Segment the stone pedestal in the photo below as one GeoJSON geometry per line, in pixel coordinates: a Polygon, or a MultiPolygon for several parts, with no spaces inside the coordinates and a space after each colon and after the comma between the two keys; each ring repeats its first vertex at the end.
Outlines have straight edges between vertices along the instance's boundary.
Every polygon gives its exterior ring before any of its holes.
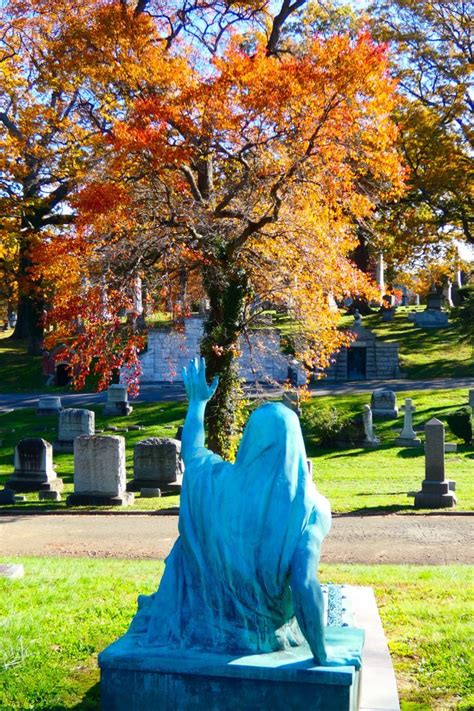
{"type": "Polygon", "coordinates": [[[442,508],[453,507],[456,503],[456,497],[454,493],[455,483],[445,479],[445,457],[444,424],[434,417],[425,426],[425,478],[422,483],[422,489],[415,495],[414,508],[442,508]]]}
{"type": "Polygon", "coordinates": [[[175,439],[167,438],[156,438],[152,437],[138,442],[134,448],[134,479],[127,484],[127,491],[136,491],[146,488],[158,488],[163,493],[179,493],[181,489],[182,477],[181,442],[175,439]]]}
{"type": "Polygon", "coordinates": [[[128,416],[133,410],[128,401],[128,389],[126,385],[120,384],[113,384],[109,386],[107,393],[107,402],[104,408],[104,414],[111,416],[128,416]]]}
{"type": "Polygon", "coordinates": [[[28,438],[20,441],[15,449],[13,474],[5,484],[5,488],[19,492],[46,491],[63,491],[63,480],[59,478],[53,468],[52,447],[50,443],[40,438],[28,438]]]}
{"type": "Polygon", "coordinates": [[[89,436],[94,435],[95,429],[95,412],[86,409],[68,408],[62,411],[59,416],[58,433],[58,439],[53,446],[55,452],[63,452],[72,453],[74,450],[74,441],[76,437],[85,435],[89,436]]]}
{"type": "Polygon", "coordinates": [[[74,493],[67,498],[66,506],[86,505],[99,506],[120,506],[132,504],[134,500],[134,495],[126,491],[125,448],[125,439],[120,436],[107,436],[96,435],[92,436],[79,436],[74,443],[74,493]]]}
{"type": "Polygon", "coordinates": [[[108,711],[141,711],[152,709],[163,711],[257,711],[356,711],[398,711],[399,706],[395,675],[371,588],[348,586],[346,603],[351,608],[349,616],[360,629],[346,628],[361,647],[365,635],[361,672],[352,667],[316,667],[307,645],[286,651],[240,657],[197,653],[191,654],[181,651],[171,656],[138,646],[131,636],[126,635],[111,645],[99,655],[102,708],[108,711]]]}

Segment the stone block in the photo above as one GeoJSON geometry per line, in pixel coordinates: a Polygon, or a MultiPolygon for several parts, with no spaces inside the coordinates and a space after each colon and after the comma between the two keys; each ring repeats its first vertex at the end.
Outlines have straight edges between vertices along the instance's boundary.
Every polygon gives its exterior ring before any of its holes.
{"type": "Polygon", "coordinates": [[[12,489],[5,488],[0,491],[0,505],[13,505],[15,502],[15,491],[12,489]]]}
{"type": "Polygon", "coordinates": [[[380,388],[373,391],[371,398],[371,409],[373,417],[385,418],[388,419],[394,419],[398,417],[398,409],[396,395],[392,390],[380,388]]]}
{"type": "Polygon", "coordinates": [[[52,450],[51,444],[42,438],[27,438],[20,441],[15,449],[14,462],[14,472],[6,484],[6,488],[12,489],[17,492],[28,492],[44,490],[62,491],[63,487],[63,480],[59,479],[53,467],[52,450]]]}
{"type": "Polygon", "coordinates": [[[77,437],[74,443],[74,493],[67,498],[66,502],[67,506],[80,505],[105,505],[109,506],[120,505],[128,505],[134,502],[133,494],[126,493],[125,441],[122,436],[93,435],[77,437]]]}
{"type": "Polygon", "coordinates": [[[141,494],[141,498],[156,498],[161,497],[161,490],[158,488],[154,488],[144,487],[140,490],[141,494]]]}
{"type": "Polygon", "coordinates": [[[39,398],[37,409],[37,415],[43,415],[58,414],[62,409],[61,401],[60,397],[54,396],[43,396],[39,398]]]}
{"type": "Polygon", "coordinates": [[[50,501],[60,501],[61,499],[61,494],[57,491],[40,491],[39,494],[39,500],[50,501]]]}
{"type": "Polygon", "coordinates": [[[67,408],[62,411],[59,416],[58,433],[58,439],[54,444],[54,451],[72,453],[74,450],[74,441],[76,437],[86,435],[94,435],[95,429],[95,412],[86,409],[74,408],[67,408]]]}
{"type": "Polygon", "coordinates": [[[164,491],[174,491],[179,492],[182,479],[181,442],[175,439],[167,438],[152,438],[139,441],[134,448],[134,477],[127,487],[128,491],[137,491],[143,488],[158,488],[164,491]]]}

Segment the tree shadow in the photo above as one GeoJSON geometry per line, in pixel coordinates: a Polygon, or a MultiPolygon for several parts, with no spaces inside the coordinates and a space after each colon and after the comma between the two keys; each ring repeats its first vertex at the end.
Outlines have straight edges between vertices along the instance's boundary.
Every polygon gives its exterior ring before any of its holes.
{"type": "Polygon", "coordinates": [[[396,456],[398,457],[410,459],[424,457],[425,452],[423,446],[419,446],[417,447],[402,449],[398,452],[396,456]]]}

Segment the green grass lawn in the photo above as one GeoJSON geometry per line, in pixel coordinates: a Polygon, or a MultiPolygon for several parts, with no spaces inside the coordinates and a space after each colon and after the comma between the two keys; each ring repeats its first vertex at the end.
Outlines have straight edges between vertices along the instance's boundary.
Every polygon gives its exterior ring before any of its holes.
{"type": "MultiPolygon", "coordinates": [[[[99,708],[97,653],[125,631],[135,611],[137,594],[155,591],[162,569],[162,562],[144,561],[29,558],[17,560],[25,564],[25,578],[14,581],[0,580],[0,709],[47,710],[79,709],[86,711],[99,708]]],[[[402,709],[472,709],[474,704],[472,644],[474,623],[468,607],[472,601],[473,568],[466,566],[423,567],[400,566],[322,565],[320,572],[321,581],[373,586],[395,668],[402,709]]]]}
{"type": "MultiPolygon", "coordinates": [[[[335,513],[358,511],[369,513],[381,508],[394,511],[413,511],[413,499],[409,494],[418,490],[424,477],[424,454],[422,448],[406,449],[391,445],[397,435],[395,428],[401,428],[403,420],[402,416],[397,420],[376,422],[376,431],[381,440],[381,446],[373,449],[354,448],[329,450],[318,447],[309,436],[305,436],[308,454],[313,461],[314,477],[318,487],[329,499],[335,513]]],[[[96,430],[110,425],[122,428],[140,423],[144,429],[137,431],[110,433],[123,435],[126,440],[127,468],[129,479],[133,473],[133,445],[139,440],[152,436],[174,436],[185,415],[186,405],[182,403],[146,403],[136,405],[132,414],[126,418],[103,418],[101,405],[93,407],[96,413],[96,430]]],[[[12,471],[13,453],[16,442],[25,437],[43,437],[52,443],[56,437],[57,416],[38,417],[33,410],[18,410],[12,413],[0,415],[0,484],[4,484],[12,471]]],[[[458,452],[446,455],[447,476],[457,482],[458,510],[474,511],[474,449],[458,442],[458,452]]],[[[434,391],[405,393],[407,397],[412,397],[417,408],[414,418],[415,427],[419,427],[435,415],[442,420],[466,401],[467,390],[438,390],[434,391]]],[[[27,494],[27,502],[18,505],[25,511],[34,508],[44,510],[65,510],[65,495],[73,490],[73,455],[59,454],[54,457],[57,472],[65,481],[65,493],[61,502],[39,502],[36,493],[27,494]]],[[[313,398],[305,407],[314,408],[333,405],[347,412],[360,412],[364,403],[369,401],[369,394],[339,395],[313,398]]],[[[159,499],[142,499],[138,493],[132,510],[153,510],[178,506],[179,496],[164,496],[159,499]]],[[[115,508],[115,512],[128,512],[128,508],[115,508]]],[[[448,429],[447,439],[455,441],[448,429]]],[[[0,510],[7,510],[12,507],[0,506],[0,510]]]]}

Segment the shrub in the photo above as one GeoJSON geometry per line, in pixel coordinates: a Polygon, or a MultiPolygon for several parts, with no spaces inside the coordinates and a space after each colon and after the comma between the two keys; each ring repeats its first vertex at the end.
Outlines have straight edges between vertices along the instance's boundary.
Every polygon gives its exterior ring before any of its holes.
{"type": "Polygon", "coordinates": [[[472,409],[470,406],[466,406],[447,416],[447,422],[453,434],[457,437],[461,439],[468,445],[473,439],[473,422],[472,409]]]}
{"type": "Polygon", "coordinates": [[[353,419],[346,413],[342,413],[334,407],[326,407],[319,408],[313,407],[305,409],[302,415],[302,426],[304,434],[318,443],[322,446],[328,447],[344,443],[350,444],[357,441],[358,433],[358,428],[353,419]]]}

